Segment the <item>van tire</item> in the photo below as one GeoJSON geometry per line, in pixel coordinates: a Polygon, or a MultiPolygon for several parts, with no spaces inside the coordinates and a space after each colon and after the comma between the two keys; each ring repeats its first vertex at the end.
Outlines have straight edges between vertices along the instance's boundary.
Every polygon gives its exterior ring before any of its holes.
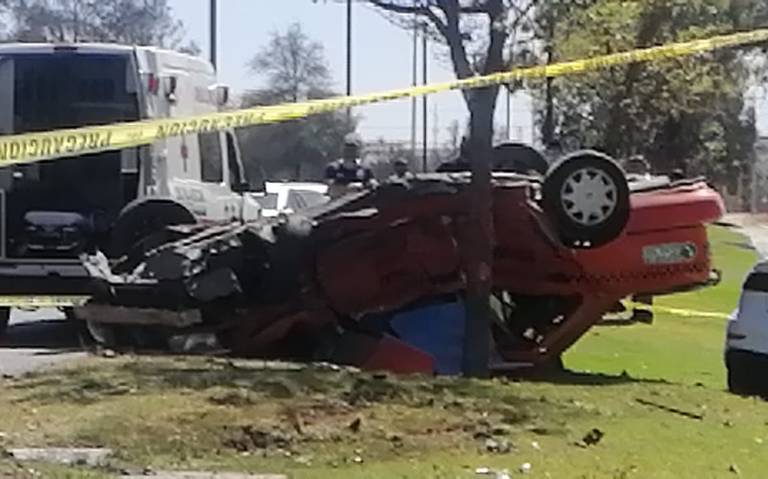
{"type": "Polygon", "coordinates": [[[166,199],[136,200],[124,208],[112,230],[112,238],[110,252],[111,258],[119,258],[134,252],[146,252],[163,243],[162,235],[152,239],[151,244],[142,244],[158,233],[162,232],[166,227],[197,223],[196,217],[184,206],[172,200],[166,199]]]}

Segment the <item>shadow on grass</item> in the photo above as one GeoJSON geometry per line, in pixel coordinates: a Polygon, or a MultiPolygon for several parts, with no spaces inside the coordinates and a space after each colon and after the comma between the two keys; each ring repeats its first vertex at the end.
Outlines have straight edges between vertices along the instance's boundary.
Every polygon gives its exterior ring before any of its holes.
{"type": "Polygon", "coordinates": [[[536,383],[544,383],[564,385],[589,386],[612,386],[630,384],[669,384],[667,380],[656,379],[634,378],[625,372],[619,375],[613,375],[598,373],[593,373],[565,370],[556,371],[521,373],[515,376],[506,376],[517,380],[536,383]]]}
{"type": "Polygon", "coordinates": [[[601,328],[619,328],[635,326],[650,326],[650,323],[644,322],[640,320],[627,319],[615,318],[608,318],[602,320],[594,326],[601,328]]]}

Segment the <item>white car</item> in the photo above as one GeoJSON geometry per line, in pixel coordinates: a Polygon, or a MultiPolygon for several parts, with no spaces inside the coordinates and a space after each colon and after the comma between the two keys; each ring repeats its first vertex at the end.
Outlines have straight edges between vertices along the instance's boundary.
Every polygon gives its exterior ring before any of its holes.
{"type": "Polygon", "coordinates": [[[283,213],[291,213],[322,204],[329,201],[328,190],[328,186],[322,183],[300,182],[265,182],[265,193],[253,194],[261,206],[261,215],[264,217],[273,217],[283,213]]]}
{"type": "Polygon", "coordinates": [[[738,308],[732,315],[727,325],[725,355],[725,361],[728,373],[728,386],[730,391],[739,394],[768,396],[768,325],[768,261],[756,265],[745,281],[738,308]]]}

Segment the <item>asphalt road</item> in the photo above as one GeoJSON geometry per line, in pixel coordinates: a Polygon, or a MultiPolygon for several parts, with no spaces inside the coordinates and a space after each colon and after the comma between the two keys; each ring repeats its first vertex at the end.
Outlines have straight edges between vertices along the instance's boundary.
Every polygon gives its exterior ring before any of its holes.
{"type": "Polygon", "coordinates": [[[62,313],[56,310],[41,310],[32,312],[13,310],[8,334],[0,339],[0,375],[11,376],[16,376],[70,360],[87,355],[82,350],[76,326],[65,321],[62,313]]]}
{"type": "Polygon", "coordinates": [[[764,215],[738,214],[729,214],[724,217],[724,222],[735,225],[740,228],[741,232],[748,236],[752,245],[758,253],[762,259],[768,258],[768,216],[764,215]]]}

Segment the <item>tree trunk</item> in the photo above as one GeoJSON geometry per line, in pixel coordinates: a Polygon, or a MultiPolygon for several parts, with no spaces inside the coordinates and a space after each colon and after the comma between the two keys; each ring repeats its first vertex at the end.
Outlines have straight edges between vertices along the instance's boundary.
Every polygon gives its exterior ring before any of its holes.
{"type": "Polygon", "coordinates": [[[490,297],[492,281],[494,237],[492,211],[493,207],[491,177],[491,163],[493,128],[493,120],[498,92],[498,86],[473,91],[469,102],[471,129],[471,165],[472,173],[471,196],[471,208],[467,224],[469,228],[465,233],[466,242],[464,246],[467,256],[466,270],[468,283],[465,310],[466,319],[464,340],[463,371],[467,377],[487,377],[490,347],[490,297]]]}

